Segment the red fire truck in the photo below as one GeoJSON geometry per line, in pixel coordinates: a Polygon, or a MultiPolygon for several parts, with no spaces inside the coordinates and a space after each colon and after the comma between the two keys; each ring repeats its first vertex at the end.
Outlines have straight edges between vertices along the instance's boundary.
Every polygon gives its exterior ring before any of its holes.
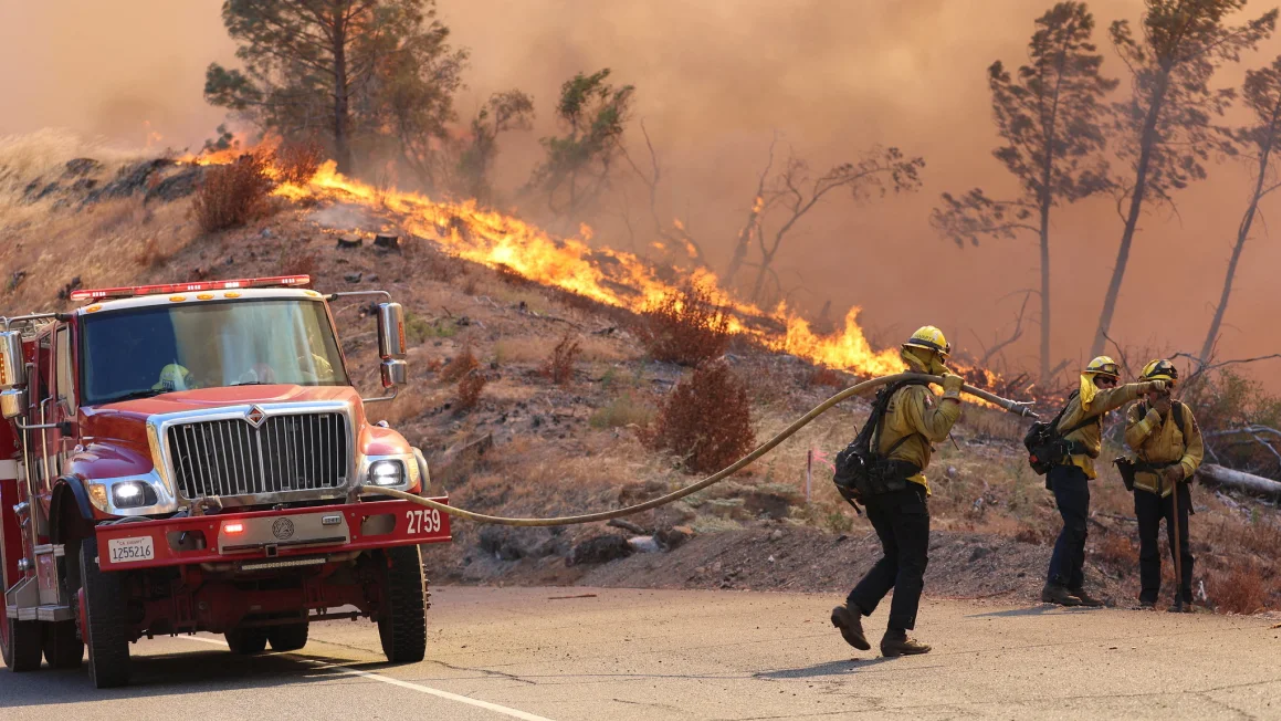
{"type": "Polygon", "coordinates": [[[210,632],[223,634],[233,654],[297,650],[306,644],[311,621],[368,617],[376,621],[383,650],[391,662],[415,662],[424,657],[426,592],[419,545],[450,540],[449,517],[406,501],[377,496],[378,487],[424,494],[430,482],[424,455],[384,422],[369,422],[366,405],[391,399],[406,376],[403,311],[384,291],[375,305],[383,396],[362,399],[351,382],[329,304],[337,298],[376,292],[321,295],[304,276],[76,291],[71,300],[86,303],[74,311],[0,318],[0,591],[0,650],[11,671],[79,666],[87,649],[89,675],[99,689],[128,683],[130,645],[144,637],[210,632]]]}

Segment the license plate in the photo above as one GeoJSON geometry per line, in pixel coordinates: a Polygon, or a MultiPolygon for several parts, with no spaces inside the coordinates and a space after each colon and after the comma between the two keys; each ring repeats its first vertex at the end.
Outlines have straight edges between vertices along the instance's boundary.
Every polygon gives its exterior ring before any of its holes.
{"type": "Polygon", "coordinates": [[[117,539],[109,539],[108,547],[110,562],[114,564],[149,561],[154,559],[154,543],[151,536],[117,539]]]}

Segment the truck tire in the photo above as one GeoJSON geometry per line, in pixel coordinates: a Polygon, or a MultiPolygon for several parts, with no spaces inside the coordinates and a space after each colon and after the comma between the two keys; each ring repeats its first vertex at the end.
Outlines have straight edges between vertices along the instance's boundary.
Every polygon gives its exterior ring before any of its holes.
{"type": "Polygon", "coordinates": [[[237,628],[227,632],[224,637],[232,653],[239,655],[256,655],[262,653],[266,648],[268,638],[267,629],[258,627],[250,628],[237,628]]]}
{"type": "Polygon", "coordinates": [[[382,573],[382,601],[378,617],[378,627],[381,644],[388,661],[395,663],[414,663],[422,661],[425,655],[426,641],[425,598],[426,586],[419,548],[415,546],[404,546],[386,550],[382,573]]]}
{"type": "Polygon", "coordinates": [[[121,574],[102,571],[98,562],[98,538],[90,536],[82,541],[80,549],[80,568],[84,608],[82,614],[86,627],[81,629],[89,660],[89,674],[96,688],[102,689],[119,687],[127,684],[130,676],[129,639],[128,633],[132,626],[128,616],[124,584],[121,574]]]}
{"type": "Polygon", "coordinates": [[[79,637],[75,620],[55,622],[47,622],[43,624],[43,646],[44,656],[50,666],[56,669],[78,669],[82,664],[85,649],[85,645],[79,637]]]}
{"type": "Polygon", "coordinates": [[[309,622],[272,627],[268,629],[267,637],[273,650],[277,652],[289,652],[301,649],[307,644],[309,633],[309,622]]]}
{"type": "Polygon", "coordinates": [[[0,653],[7,668],[18,673],[40,670],[41,665],[41,630],[39,621],[19,621],[15,618],[4,618],[5,628],[0,630],[0,653]]]}

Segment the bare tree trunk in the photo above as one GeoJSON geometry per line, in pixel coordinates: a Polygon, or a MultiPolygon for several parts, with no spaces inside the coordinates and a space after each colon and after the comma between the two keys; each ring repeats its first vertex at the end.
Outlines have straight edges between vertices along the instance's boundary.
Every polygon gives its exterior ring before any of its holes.
{"type": "Polygon", "coordinates": [[[1049,236],[1049,221],[1050,209],[1047,189],[1041,205],[1040,244],[1041,306],[1040,359],[1041,370],[1040,374],[1042,387],[1047,386],[1050,381],[1051,299],[1050,282],[1051,278],[1049,236]]]}
{"type": "Polygon", "coordinates": [[[1147,178],[1156,132],[1157,123],[1169,82],[1169,70],[1164,68],[1157,82],[1140,137],[1140,154],[1136,169],[1135,184],[1131,197],[1131,202],[1111,280],[1109,284],[1095,337],[1091,348],[1090,357],[1096,357],[1102,354],[1113,317],[1135,232],[1145,197],[1147,178]]]}
{"type": "Polygon", "coordinates": [[[1238,234],[1229,263],[1220,299],[1206,337],[1200,356],[1202,364],[1207,364],[1213,351],[1228,304],[1236,270],[1252,225],[1264,187],[1271,147],[1271,133],[1269,139],[1263,146],[1257,182],[1251,200],[1239,227],[1238,234]]]}
{"type": "Polygon", "coordinates": [[[339,17],[341,10],[335,9],[335,14],[332,41],[334,53],[334,75],[335,79],[334,98],[334,127],[335,159],[338,171],[349,176],[353,171],[353,160],[348,138],[349,104],[348,70],[346,56],[346,28],[339,17]]]}

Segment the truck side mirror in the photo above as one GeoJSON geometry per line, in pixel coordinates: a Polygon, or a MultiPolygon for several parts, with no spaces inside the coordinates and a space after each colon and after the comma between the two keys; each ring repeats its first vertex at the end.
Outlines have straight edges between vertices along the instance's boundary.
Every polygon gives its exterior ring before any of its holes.
{"type": "Polygon", "coordinates": [[[403,307],[398,303],[379,303],[378,308],[378,329],[379,351],[380,357],[385,361],[393,359],[403,359],[406,349],[404,314],[403,307]]]}
{"type": "Polygon", "coordinates": [[[6,420],[21,416],[27,406],[26,375],[26,367],[22,357],[21,331],[0,331],[0,413],[6,420]]]}
{"type": "Polygon", "coordinates": [[[407,380],[407,362],[397,359],[387,359],[382,362],[380,368],[381,381],[384,388],[389,389],[405,384],[407,380]]]}

